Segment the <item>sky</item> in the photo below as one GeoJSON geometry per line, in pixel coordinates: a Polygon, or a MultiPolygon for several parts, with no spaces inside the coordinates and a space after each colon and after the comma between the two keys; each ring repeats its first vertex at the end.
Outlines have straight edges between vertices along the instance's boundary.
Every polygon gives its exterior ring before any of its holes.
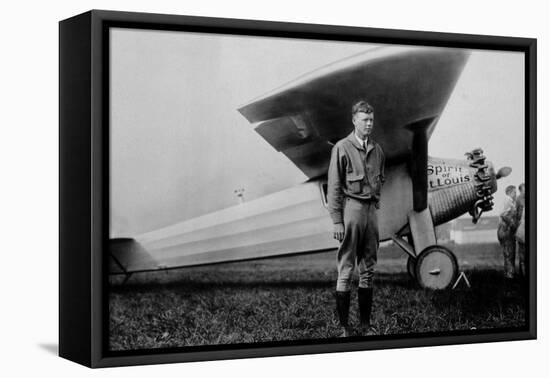
{"type": "MultiPolygon", "coordinates": [[[[352,43],[143,30],[121,29],[111,29],[110,135],[111,223],[111,237],[129,237],[237,204],[236,189],[243,188],[246,201],[304,182],[307,177],[283,155],[275,150],[253,130],[252,126],[236,109],[257,97],[320,67],[379,46],[362,43],[352,43]]],[[[495,194],[496,211],[502,206],[504,186],[524,182],[524,61],[522,53],[473,50],[464,70],[429,142],[429,156],[462,159],[466,151],[480,146],[497,169],[503,166],[513,167],[512,174],[499,182],[500,191],[495,194]]]]}

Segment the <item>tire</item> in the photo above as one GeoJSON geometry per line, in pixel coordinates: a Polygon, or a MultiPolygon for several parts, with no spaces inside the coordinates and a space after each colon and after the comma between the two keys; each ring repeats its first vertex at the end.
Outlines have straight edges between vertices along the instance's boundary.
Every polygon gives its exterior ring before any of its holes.
{"type": "Polygon", "coordinates": [[[416,259],[409,255],[407,261],[407,271],[409,275],[412,279],[416,279],[416,259]]]}
{"type": "Polygon", "coordinates": [[[418,255],[415,268],[416,279],[420,286],[427,289],[438,290],[444,290],[450,287],[456,281],[458,274],[458,263],[454,254],[448,249],[439,245],[433,245],[425,249],[418,255]]]}

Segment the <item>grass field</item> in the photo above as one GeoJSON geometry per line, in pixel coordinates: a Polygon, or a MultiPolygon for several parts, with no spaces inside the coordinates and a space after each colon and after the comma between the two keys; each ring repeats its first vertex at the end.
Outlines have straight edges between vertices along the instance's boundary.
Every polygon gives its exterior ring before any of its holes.
{"type": "MultiPolygon", "coordinates": [[[[338,336],[339,330],[334,310],[335,252],[307,255],[149,273],[136,274],[123,285],[120,277],[112,277],[109,298],[109,344],[112,351],[186,346],[328,338],[338,336]]],[[[504,328],[526,326],[524,294],[518,282],[510,290],[504,290],[502,274],[502,257],[498,244],[471,246],[450,246],[457,256],[461,270],[465,271],[472,287],[468,288],[462,284],[457,289],[440,292],[419,289],[406,273],[406,257],[394,246],[381,247],[375,282],[375,296],[372,322],[379,334],[386,335],[459,330],[504,328]]],[[[357,303],[354,291],[350,316],[353,326],[357,323],[357,303]]]]}

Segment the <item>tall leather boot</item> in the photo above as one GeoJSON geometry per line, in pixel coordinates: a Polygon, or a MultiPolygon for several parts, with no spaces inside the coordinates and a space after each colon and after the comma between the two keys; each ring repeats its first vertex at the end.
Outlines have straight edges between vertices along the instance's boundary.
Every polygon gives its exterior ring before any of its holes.
{"type": "Polygon", "coordinates": [[[339,337],[350,337],[351,333],[348,322],[349,318],[350,296],[350,291],[344,292],[340,291],[336,291],[336,307],[340,324],[342,328],[342,333],[339,337]]]}
{"type": "Polygon", "coordinates": [[[363,288],[359,287],[358,290],[358,301],[359,305],[360,321],[361,331],[363,335],[370,335],[374,334],[374,330],[372,329],[370,321],[372,309],[373,295],[373,288],[363,288]]]}

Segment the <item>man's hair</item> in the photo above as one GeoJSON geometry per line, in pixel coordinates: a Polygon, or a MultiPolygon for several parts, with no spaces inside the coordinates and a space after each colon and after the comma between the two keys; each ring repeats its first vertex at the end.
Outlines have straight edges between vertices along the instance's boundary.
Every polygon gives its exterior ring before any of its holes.
{"type": "Polygon", "coordinates": [[[506,187],[505,192],[507,195],[512,194],[510,193],[516,189],[516,187],[514,185],[510,185],[506,187]]]}
{"type": "Polygon", "coordinates": [[[520,191],[524,191],[525,189],[525,183],[521,183],[518,187],[520,191]]]}
{"type": "Polygon", "coordinates": [[[369,114],[374,112],[374,110],[373,106],[368,103],[368,102],[364,100],[360,100],[355,103],[352,107],[351,112],[352,110],[352,116],[356,114],[356,113],[363,112],[369,114]]]}

